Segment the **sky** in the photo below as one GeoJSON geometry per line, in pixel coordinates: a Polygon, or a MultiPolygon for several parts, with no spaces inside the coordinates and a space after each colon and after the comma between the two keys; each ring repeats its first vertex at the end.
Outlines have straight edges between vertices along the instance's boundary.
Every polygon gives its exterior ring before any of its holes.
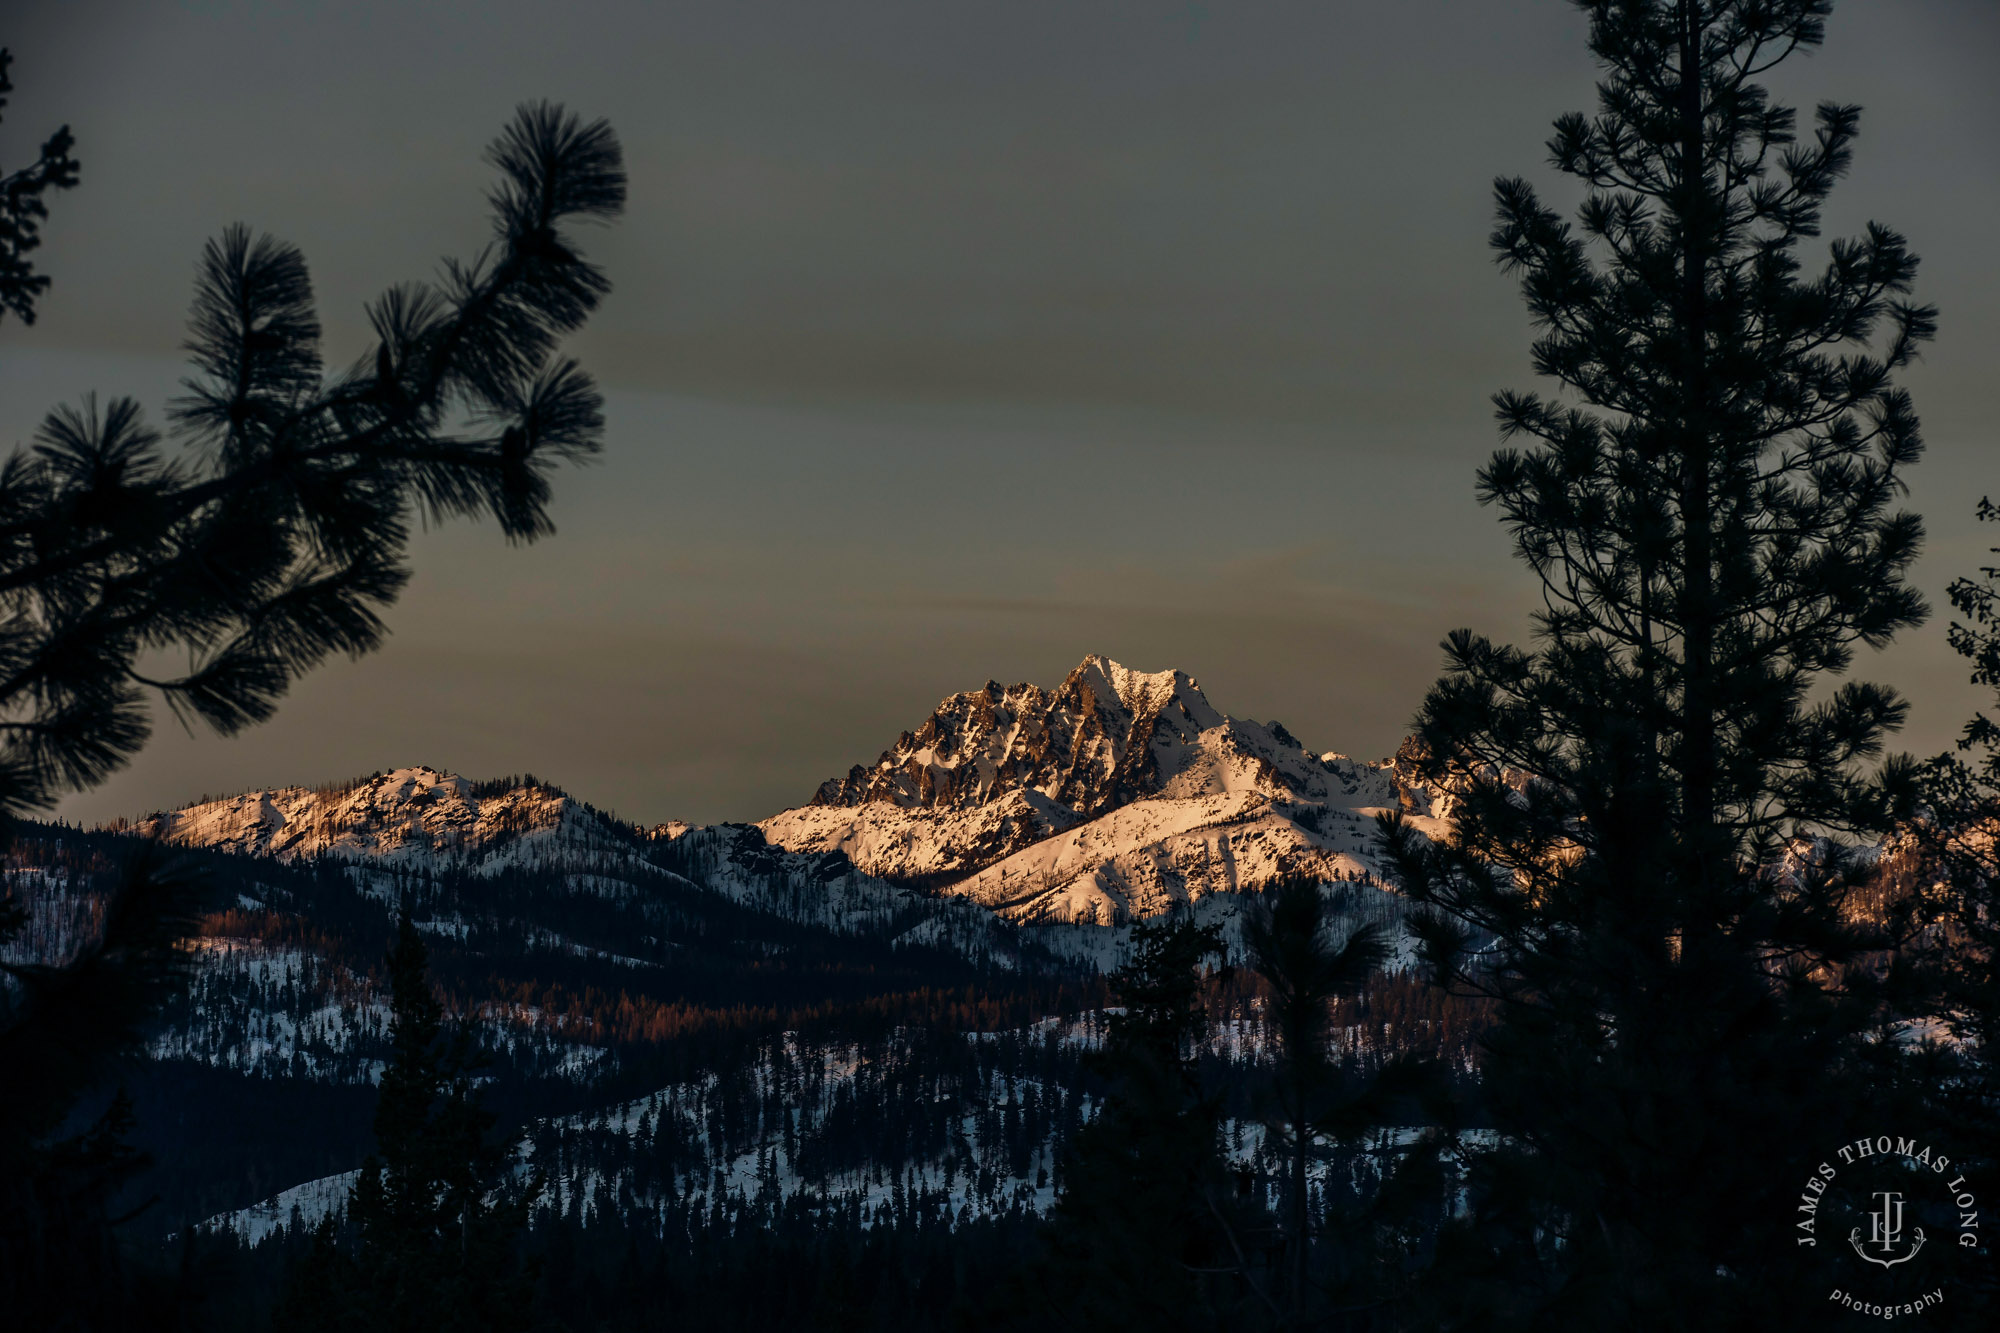
{"type": "MultiPolygon", "coordinates": [[[[89,822],[253,787],[326,781],[419,762],[480,778],[528,771],[634,820],[753,820],[807,800],[820,780],[872,759],[946,695],[993,679],[1054,685],[1088,653],[1192,674],[1225,712],[1284,723],[1309,746],[1375,758],[1404,735],[1454,626],[1521,640],[1534,592],[1472,486],[1494,443],[1489,395],[1530,386],[1527,316],[1487,250],[1493,177],[1522,173],[1567,200],[1543,150],[1550,120],[1593,99],[1582,19],[1560,0],[1168,4],[848,0],[793,3],[128,3],[10,0],[0,14],[18,85],[0,132],[0,168],[18,164],[58,122],[75,129],[84,183],[55,199],[39,266],[55,279],[35,327],[0,322],[0,450],[25,446],[46,410],[87,393],[136,395],[158,421],[175,387],[195,259],[205,239],[238,220],[301,245],[311,263],[332,363],[367,351],[363,302],[484,239],[485,146],[521,101],[548,98],[614,124],[632,183],[624,219],[583,239],[615,290],[570,347],[606,388],[603,459],[557,479],[556,536],[512,548],[488,525],[424,532],[384,650],[302,681],[273,721],[231,740],[184,732],[168,717],[133,766],[58,811],[89,822]]],[[[1919,294],[1942,307],[1942,335],[1909,376],[1930,444],[1909,496],[1932,533],[1916,581],[1932,600],[1985,555],[1972,504],[2000,484],[1988,399],[1999,341],[2000,9],[1986,0],[1845,0],[1822,50],[1772,81],[1791,102],[1855,101],[1867,108],[1853,172],[1828,211],[1830,236],[1880,218],[1925,256],[1919,294]]],[[[1942,615],[1857,667],[1912,697],[1908,749],[1935,753],[1983,700],[1946,649],[1942,615]]]]}

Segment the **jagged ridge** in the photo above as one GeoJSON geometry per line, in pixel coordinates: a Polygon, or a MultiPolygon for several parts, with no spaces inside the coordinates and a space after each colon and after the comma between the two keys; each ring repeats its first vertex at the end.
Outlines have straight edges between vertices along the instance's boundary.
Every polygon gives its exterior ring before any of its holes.
{"type": "Polygon", "coordinates": [[[1212,893],[1258,888],[1284,872],[1302,872],[1337,880],[1370,880],[1369,822],[1376,809],[1403,809],[1421,820],[1430,813],[1431,795],[1397,759],[1373,763],[1306,751],[1284,727],[1229,717],[1212,706],[1194,679],[1177,670],[1143,674],[1093,654],[1052,691],[1030,684],[997,684],[946,698],[917,732],[906,732],[875,764],[822,784],[811,803],[773,817],[760,826],[773,843],[799,852],[841,851],[870,874],[970,898],[1014,920],[1118,922],[1212,893]]]}

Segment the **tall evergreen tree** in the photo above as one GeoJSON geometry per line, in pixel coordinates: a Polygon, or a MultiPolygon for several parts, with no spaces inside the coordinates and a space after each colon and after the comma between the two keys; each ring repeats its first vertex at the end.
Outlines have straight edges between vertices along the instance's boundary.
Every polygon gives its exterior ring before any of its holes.
{"type": "Polygon", "coordinates": [[[1457,1116],[1438,1062],[1426,1056],[1376,1053],[1369,1061],[1339,1050],[1333,1025],[1335,1001],[1358,994],[1380,973],[1389,949],[1378,925],[1363,924],[1335,938],[1341,900],[1311,876],[1289,876],[1272,884],[1243,910],[1242,936],[1250,964],[1264,984],[1263,1023],[1274,1045],[1266,1143],[1276,1145],[1285,1161],[1284,1207],[1273,1259],[1276,1324],[1286,1328],[1375,1327],[1405,1301],[1411,1252],[1436,1229],[1452,1185],[1442,1163],[1457,1116]],[[1314,1160],[1328,1164],[1317,1205],[1309,1181],[1314,1160]],[[1392,1154],[1379,1141],[1392,1126],[1399,1140],[1392,1154]]]}
{"type": "Polygon", "coordinates": [[[489,1138],[494,1119],[481,1104],[474,1081],[479,1062],[466,1028],[448,1029],[426,970],[426,949],[405,905],[385,967],[391,998],[391,1059],[382,1076],[374,1124],[377,1152],[364,1162],[348,1203],[344,1227],[352,1243],[343,1243],[340,1225],[331,1219],[316,1234],[311,1252],[290,1278],[278,1314],[278,1328],[297,1331],[363,1328],[391,1333],[442,1333],[525,1328],[531,1323],[532,1283],[518,1251],[538,1184],[519,1185],[506,1178],[512,1154],[489,1138]]]}
{"type": "Polygon", "coordinates": [[[1452,793],[1448,836],[1431,845],[1391,818],[1382,833],[1403,889],[1422,904],[1425,959],[1443,982],[1496,998],[1501,1019],[1487,1042],[1486,1096],[1503,1143],[1479,1163],[1468,1224],[1445,1238],[1450,1280],[1429,1284],[1445,1322],[1480,1327],[1717,1327],[1797,1317],[1785,1282],[1797,1161],[1834,1143],[1862,1104],[1849,1036],[1877,1016],[1859,953],[1885,940],[1846,909],[1851,879],[1836,865],[1781,872],[1778,854],[1805,834],[1880,831],[1912,774],[1900,759],[1870,769],[1906,707],[1889,689],[1838,680],[1859,644],[1879,645],[1925,613],[1904,577],[1921,541],[1919,520],[1895,507],[1921,442],[1910,399],[1892,380],[1934,330],[1934,311],[1906,300],[1918,263],[1898,234],[1873,224],[1807,276],[1801,252],[1850,156],[1859,110],[1823,104],[1807,139],[1758,82],[1774,65],[1821,42],[1828,0],[1583,0],[1591,49],[1604,71],[1596,115],[1564,115],[1548,145],[1553,164],[1586,192],[1572,227],[1517,178],[1499,181],[1494,245],[1540,329],[1532,360],[1560,393],[1497,396],[1504,448],[1479,475],[1480,500],[1498,507],[1544,597],[1527,651],[1458,631],[1418,721],[1427,775],[1452,793]]]}
{"type": "Polygon", "coordinates": [[[1313,1224],[1309,1182],[1311,1164],[1321,1137],[1362,1095],[1344,1080],[1329,1048],[1333,1001],[1358,991],[1380,967],[1388,951],[1376,926],[1361,925],[1336,944],[1320,884],[1312,877],[1289,877],[1271,886],[1243,912],[1243,938],[1250,962],[1267,987],[1265,1023],[1275,1040],[1277,1061],[1275,1136],[1287,1160],[1283,1263],[1285,1307],[1292,1326],[1303,1326],[1309,1302],[1313,1224]]]}
{"type": "Polygon", "coordinates": [[[1198,1064],[1208,1031],[1204,966],[1222,950],[1219,932],[1180,916],[1134,928],[1131,958],[1110,979],[1121,1012],[1114,1014],[1096,1067],[1108,1085],[1095,1117],[1078,1132],[1063,1164],[1062,1187],[1044,1237],[1045,1256],[1016,1300],[1024,1327],[1216,1329],[1245,1304],[1244,1273],[1251,1256],[1242,1252],[1231,1214],[1238,1210],[1220,1152],[1218,1100],[1202,1086],[1198,1064]]]}

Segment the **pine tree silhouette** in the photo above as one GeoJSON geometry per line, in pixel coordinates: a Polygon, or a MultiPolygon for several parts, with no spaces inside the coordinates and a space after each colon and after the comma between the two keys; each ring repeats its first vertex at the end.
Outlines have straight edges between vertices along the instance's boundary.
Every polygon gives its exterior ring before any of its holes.
{"type": "Polygon", "coordinates": [[[1265,983],[1264,1026],[1274,1040],[1275,1069],[1266,1141],[1282,1152],[1286,1166],[1284,1219],[1277,1268],[1282,1311],[1291,1328],[1323,1324],[1337,1308],[1389,1301],[1397,1295],[1393,1260],[1381,1246],[1378,1233],[1397,1225],[1436,1224],[1436,1216],[1415,1218],[1412,1206],[1434,1194],[1442,1138],[1424,1137],[1387,1168],[1387,1182],[1364,1203],[1343,1214],[1327,1199],[1316,1219],[1309,1182],[1311,1165],[1333,1143],[1352,1144],[1400,1113],[1414,1120],[1419,1110],[1448,1121],[1441,1078],[1431,1059],[1395,1056],[1366,1071],[1343,1067],[1331,1028],[1335,1001],[1357,995],[1378,976],[1389,950],[1379,925],[1355,925],[1336,942],[1333,929],[1338,910],[1315,877],[1297,875],[1280,878],[1244,907],[1241,932],[1250,966],[1265,983]],[[1314,1238],[1323,1231],[1327,1242],[1316,1257],[1314,1238]]]}
{"type": "MultiPolygon", "coordinates": [[[[51,279],[36,272],[26,256],[40,245],[40,224],[47,216],[46,193],[74,187],[79,181],[80,165],[73,156],[74,138],[66,124],[44,141],[34,162],[13,172],[0,172],[0,312],[11,312],[24,323],[34,323],[36,298],[47,290],[51,279]]],[[[6,108],[6,95],[14,90],[10,76],[11,52],[0,47],[0,109],[6,108]]]]}
{"type": "Polygon", "coordinates": [[[1268,986],[1266,1025],[1275,1039],[1279,1066],[1273,1136],[1286,1159],[1284,1286],[1289,1317],[1296,1323],[1305,1317],[1313,1233],[1308,1176],[1321,1118],[1330,1110],[1338,1075],[1328,1048],[1332,1002],[1359,990],[1382,963],[1387,951],[1375,926],[1360,925],[1337,946],[1330,937],[1325,903],[1316,879],[1294,876],[1273,884],[1243,912],[1243,939],[1251,965],[1268,986]]]}
{"type": "Polygon", "coordinates": [[[1883,936],[1844,911],[1852,877],[1830,852],[1773,869],[1803,834],[1880,831],[1914,784],[1907,760],[1872,765],[1906,708],[1890,690],[1844,682],[1856,644],[1880,645],[1925,614],[1904,576],[1921,542],[1919,520],[1894,508],[1922,444],[1909,398],[1892,380],[1934,330],[1934,310],[1906,300],[1918,263],[1898,234],[1873,224],[1808,276],[1800,253],[1850,156],[1859,110],[1823,104],[1807,139],[1757,79],[1823,37],[1826,0],[1594,0],[1580,4],[1603,75],[1596,115],[1564,115],[1548,145],[1554,165],[1586,189],[1573,227],[1517,178],[1499,181],[1494,245],[1540,329],[1532,360],[1562,395],[1499,394],[1503,449],[1479,475],[1479,498],[1498,507],[1545,599],[1526,652],[1459,631],[1419,718],[1423,771],[1453,794],[1449,836],[1430,846],[1393,817],[1381,832],[1402,889],[1420,903],[1426,962],[1449,985],[1496,998],[1502,1020],[1486,1041],[1484,1096],[1504,1140],[1478,1164],[1468,1223],[1446,1234],[1432,1295],[1446,1324],[1482,1327],[1726,1327],[1796,1318],[1790,1236],[1779,1223],[1797,1165],[1864,1105],[1852,1034],[1878,1014],[1858,954],[1883,936]]]}
{"type": "Polygon", "coordinates": [[[1246,1308],[1248,1256],[1230,1247],[1239,1209],[1220,1153],[1218,1100],[1202,1085],[1198,1065],[1208,1026],[1202,967],[1222,949],[1218,930],[1179,916],[1133,928],[1131,959],[1111,977],[1113,995],[1124,1011],[1110,1017],[1105,1047],[1096,1063],[1108,1086],[1094,1119],[1078,1130],[1062,1167],[1062,1188],[1044,1235],[1045,1255],[1006,1305],[1021,1326],[1211,1328],[1246,1308]]]}
{"type": "MultiPolygon", "coordinates": [[[[494,240],[472,261],[446,263],[441,281],[394,287],[370,308],[377,344],[352,367],[327,376],[304,258],[295,248],[234,226],[203,252],[187,345],[196,372],[168,413],[186,456],[170,458],[132,399],[58,408],[45,419],[33,447],[0,465],[0,825],[101,780],[141,749],[149,734],[147,691],[159,693],[178,717],[229,734],[270,716],[291,682],[335,653],[366,654],[386,633],[378,612],[401,591],[411,521],[491,516],[511,541],[545,535],[551,468],[595,453],[603,427],[600,397],[588,376],[556,352],[609,288],[562,227],[616,216],[626,191],[619,146],[609,127],[543,104],[524,107],[488,151],[501,179],[491,195],[494,240]],[[138,664],[179,653],[189,661],[184,673],[149,677],[138,664]]],[[[129,1119],[129,1107],[82,1136],[53,1141],[77,1097],[125,1050],[181,974],[198,884],[148,855],[100,878],[106,928],[76,959],[0,964],[0,1059],[9,1092],[0,1111],[0,1307],[51,1327],[131,1327],[136,1297],[115,1276],[105,1210],[113,1190],[138,1164],[108,1129],[129,1119]]],[[[47,284],[21,257],[37,243],[43,194],[76,181],[66,130],[48,142],[38,165],[0,180],[0,302],[26,321],[47,284]]],[[[25,919],[21,903],[0,905],[0,944],[16,937],[25,919]]]]}
{"type": "MultiPolygon", "coordinates": [[[[1959,754],[1941,756],[1929,765],[1927,797],[1933,814],[1924,831],[1948,878],[1947,891],[1933,908],[1932,921],[1944,925],[1937,958],[1944,999],[1940,1014],[1969,1045],[1966,1054],[1992,1053],[2000,1036],[2000,845],[1992,836],[2000,827],[2000,724],[1981,712],[1967,722],[1959,742],[1959,754]]],[[[1955,580],[1946,591],[1954,609],[1964,618],[1949,627],[1950,646],[1972,665],[1971,682],[2000,692],[2000,567],[1990,566],[1955,580]]],[[[1982,1059],[1969,1071],[1974,1081],[1960,1088],[1986,1104],[2000,1100],[1989,1059],[1982,1059]]],[[[2000,522],[2000,507],[1982,498],[1976,513],[1982,522],[2000,522]]]]}
{"type": "Polygon", "coordinates": [[[506,1177],[511,1153],[490,1139],[494,1118],[481,1105],[474,1078],[481,1063],[463,1026],[449,1031],[426,970],[427,951],[405,905],[385,967],[391,995],[393,1057],[382,1075],[374,1124],[377,1152],[364,1161],[349,1200],[344,1224],[352,1243],[343,1243],[341,1224],[329,1218],[316,1233],[311,1251],[290,1275],[277,1317],[280,1330],[368,1328],[401,1333],[522,1329],[532,1321],[532,1281],[517,1252],[539,1181],[518,1184],[506,1177]]]}
{"type": "MultiPolygon", "coordinates": [[[[1974,1183],[1974,1197],[1988,1197],[2000,1181],[2000,1069],[1996,1069],[1996,1038],[2000,1038],[2000,838],[2000,724],[1981,712],[1967,722],[1956,753],[1937,756],[1926,769],[1925,817],[1913,822],[1914,917],[1924,931],[1913,951],[1926,992],[1926,1016],[1949,1038],[1930,1049],[1933,1064],[1919,1076],[1937,1124],[1949,1138],[1960,1170],[1974,1183]]],[[[2000,567],[1987,566],[1950,584],[1946,594],[1961,618],[1949,626],[1949,643],[1971,666],[1971,682],[2000,692],[2000,567]]],[[[1995,1273],[1990,1242],[1959,1256],[1967,1261],[1954,1286],[1955,1317],[1990,1321],[2000,1305],[2000,1277],[1995,1273]]],[[[1984,497],[1975,512],[1982,522],[2000,521],[2000,508],[1984,497]]]]}

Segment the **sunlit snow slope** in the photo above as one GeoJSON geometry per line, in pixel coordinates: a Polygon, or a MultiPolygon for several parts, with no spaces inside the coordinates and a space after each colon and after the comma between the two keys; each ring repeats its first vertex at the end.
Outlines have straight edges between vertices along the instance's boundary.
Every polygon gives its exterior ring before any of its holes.
{"type": "Polygon", "coordinates": [[[555,789],[531,780],[478,783],[427,767],[401,768],[350,784],[316,788],[296,787],[231,796],[148,817],[139,830],[172,843],[288,859],[328,854],[409,867],[461,866],[492,871],[511,865],[534,864],[553,855],[627,854],[630,842],[600,814],[555,789]]]}
{"type": "Polygon", "coordinates": [[[1308,873],[1328,880],[1369,880],[1376,868],[1369,854],[1374,812],[1400,808],[1427,825],[1432,795],[1393,759],[1374,763],[1307,751],[1281,726],[1230,717],[1215,709],[1192,678],[1179,671],[1139,673],[1101,656],[1090,656],[1053,691],[1029,684],[987,686],[945,699],[916,733],[906,733],[872,765],[824,783],[810,804],[775,815],[759,826],[773,844],[797,851],[840,851],[868,874],[969,898],[1016,922],[1120,922],[1213,894],[1259,888],[1284,873],[1308,873]]]}

